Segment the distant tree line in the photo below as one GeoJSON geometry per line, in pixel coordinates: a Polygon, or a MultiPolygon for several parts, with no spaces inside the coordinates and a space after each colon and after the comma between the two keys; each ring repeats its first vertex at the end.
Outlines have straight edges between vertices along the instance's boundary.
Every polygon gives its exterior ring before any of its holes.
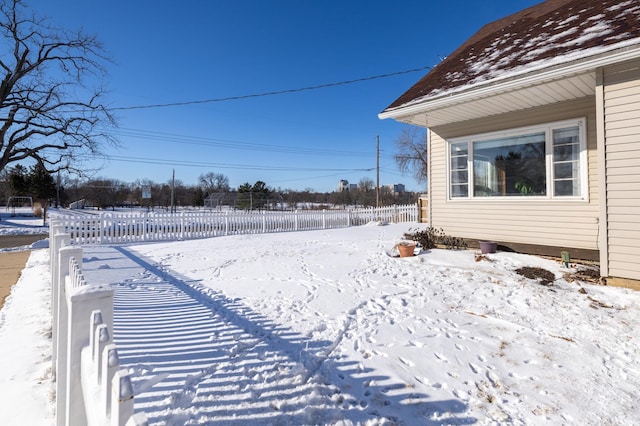
{"type": "Polygon", "coordinates": [[[6,189],[7,197],[14,196],[32,197],[33,201],[46,205],[50,199],[54,198],[56,194],[56,183],[50,174],[39,162],[28,169],[19,164],[11,168],[9,172],[5,174],[4,185],[6,189]]]}
{"type": "MultiPolygon", "coordinates": [[[[160,183],[145,179],[134,182],[124,182],[116,179],[102,178],[82,180],[63,177],[58,188],[55,178],[39,165],[35,165],[28,169],[19,164],[0,174],[0,205],[5,205],[10,196],[30,196],[42,203],[55,206],[58,202],[62,207],[67,207],[73,202],[84,200],[86,206],[102,209],[145,207],[149,209],[170,209],[172,197],[175,207],[202,207],[206,205],[205,200],[210,196],[216,199],[216,206],[228,206],[238,209],[256,210],[265,209],[320,209],[332,206],[376,206],[376,191],[369,179],[363,178],[357,190],[340,192],[317,192],[311,189],[298,190],[269,187],[264,181],[258,181],[253,184],[247,182],[234,189],[230,188],[228,178],[221,174],[209,173],[201,174],[196,185],[188,185],[179,180],[160,183]],[[150,189],[151,198],[143,198],[143,188],[150,189]]],[[[386,187],[381,187],[380,192],[381,205],[415,203],[419,194],[413,192],[393,193],[386,187]]]]}

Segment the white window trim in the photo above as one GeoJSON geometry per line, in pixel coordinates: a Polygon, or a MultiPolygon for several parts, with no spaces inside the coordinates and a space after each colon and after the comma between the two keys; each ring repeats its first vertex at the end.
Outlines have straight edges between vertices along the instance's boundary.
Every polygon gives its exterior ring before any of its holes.
{"type": "Polygon", "coordinates": [[[446,141],[446,168],[447,202],[473,201],[494,202],[520,202],[550,200],[557,202],[589,202],[588,163],[586,128],[586,117],[552,122],[500,131],[485,133],[453,138],[446,141]],[[545,131],[545,149],[546,183],[547,181],[546,195],[540,196],[507,196],[477,197],[473,196],[474,180],[473,158],[474,142],[518,136],[545,131]],[[554,129],[570,127],[577,125],[579,129],[580,147],[579,161],[580,167],[580,196],[554,196],[553,163],[553,146],[552,133],[554,129]],[[452,197],[451,190],[451,144],[468,143],[468,162],[467,166],[468,174],[468,197],[452,197]]]}

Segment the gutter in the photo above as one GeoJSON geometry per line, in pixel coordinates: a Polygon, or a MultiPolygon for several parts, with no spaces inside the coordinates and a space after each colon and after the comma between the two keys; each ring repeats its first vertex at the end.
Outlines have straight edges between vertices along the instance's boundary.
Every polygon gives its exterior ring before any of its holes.
{"type": "Polygon", "coordinates": [[[569,65],[559,66],[545,71],[533,72],[522,77],[515,77],[508,81],[502,82],[498,79],[491,80],[478,87],[464,90],[458,93],[451,93],[420,101],[414,101],[414,104],[397,107],[391,110],[386,110],[378,114],[378,119],[397,118],[417,115],[435,109],[453,106],[457,104],[514,90],[529,86],[533,86],[548,81],[592,71],[598,68],[633,59],[640,57],[640,46],[626,49],[622,49],[612,54],[608,54],[581,61],[575,61],[569,65]]]}

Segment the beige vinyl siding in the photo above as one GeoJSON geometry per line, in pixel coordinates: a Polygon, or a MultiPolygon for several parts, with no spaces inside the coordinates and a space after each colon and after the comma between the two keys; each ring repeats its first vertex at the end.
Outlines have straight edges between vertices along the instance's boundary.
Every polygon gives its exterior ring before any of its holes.
{"type": "Polygon", "coordinates": [[[577,100],[475,120],[437,127],[430,129],[431,169],[430,195],[431,199],[431,223],[434,227],[441,228],[447,233],[458,237],[476,239],[488,239],[504,242],[598,250],[598,208],[595,104],[595,97],[585,97],[577,100]],[[589,200],[564,201],[560,199],[494,198],[489,199],[447,200],[447,139],[577,118],[586,118],[586,131],[587,139],[589,200]]]}
{"type": "Polygon", "coordinates": [[[607,206],[607,232],[609,253],[608,270],[609,276],[636,279],[640,279],[640,60],[636,60],[604,69],[604,123],[606,143],[605,148],[607,206]]]}

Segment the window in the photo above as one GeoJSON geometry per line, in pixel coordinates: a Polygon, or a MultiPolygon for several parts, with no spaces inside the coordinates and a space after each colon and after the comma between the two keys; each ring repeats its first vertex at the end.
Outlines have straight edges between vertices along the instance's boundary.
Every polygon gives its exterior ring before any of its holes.
{"type": "Polygon", "coordinates": [[[459,143],[457,144],[451,144],[451,192],[454,197],[468,197],[468,143],[459,143]]]}
{"type": "Polygon", "coordinates": [[[553,163],[554,185],[554,196],[580,196],[580,154],[581,148],[578,125],[573,127],[553,130],[553,163]]]}
{"type": "Polygon", "coordinates": [[[584,119],[567,122],[555,123],[498,134],[487,134],[453,140],[449,142],[449,195],[450,199],[498,197],[544,197],[551,198],[582,197],[585,192],[586,176],[586,142],[583,133],[584,119]]]}

